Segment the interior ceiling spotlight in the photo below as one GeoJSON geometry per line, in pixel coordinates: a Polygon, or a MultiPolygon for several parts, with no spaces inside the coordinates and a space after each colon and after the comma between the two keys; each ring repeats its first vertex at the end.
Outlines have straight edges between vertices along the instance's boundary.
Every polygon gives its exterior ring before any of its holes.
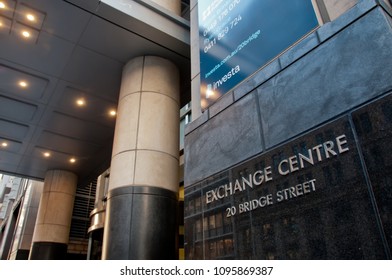
{"type": "Polygon", "coordinates": [[[29,21],[35,21],[36,19],[34,15],[32,14],[27,14],[26,17],[29,21]]]}
{"type": "Polygon", "coordinates": [[[28,83],[25,81],[19,81],[19,86],[24,88],[28,86],[28,83]]]}
{"type": "Polygon", "coordinates": [[[31,36],[30,32],[29,32],[25,30],[24,29],[21,33],[23,37],[27,38],[31,37],[31,36]]]}
{"type": "Polygon", "coordinates": [[[86,105],[86,101],[82,98],[76,100],[76,104],[79,106],[83,106],[86,105]]]}

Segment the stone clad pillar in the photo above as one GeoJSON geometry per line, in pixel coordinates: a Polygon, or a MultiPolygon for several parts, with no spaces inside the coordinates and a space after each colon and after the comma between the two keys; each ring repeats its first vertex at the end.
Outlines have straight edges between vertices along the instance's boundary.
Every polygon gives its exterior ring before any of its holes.
{"type": "Polygon", "coordinates": [[[51,170],[46,172],[43,190],[41,197],[34,231],[33,235],[32,246],[29,258],[35,260],[65,259],[66,255],[73,209],[77,183],[77,176],[71,172],[60,170],[51,170]]]}
{"type": "Polygon", "coordinates": [[[176,241],[177,233],[177,210],[179,151],[179,73],[177,68],[171,61],[155,56],[145,56],[134,58],[124,67],[118,107],[118,111],[113,146],[110,177],[106,211],[102,259],[175,259],[177,255],[176,241]]]}

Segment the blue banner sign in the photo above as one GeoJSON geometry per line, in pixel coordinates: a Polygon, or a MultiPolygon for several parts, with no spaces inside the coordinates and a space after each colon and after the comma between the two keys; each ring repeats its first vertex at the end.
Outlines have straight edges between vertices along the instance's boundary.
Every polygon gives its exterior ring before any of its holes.
{"type": "Polygon", "coordinates": [[[201,92],[201,105],[204,110],[223,95],[270,61],[305,35],[318,26],[318,22],[312,5],[311,0],[198,0],[199,24],[201,92]]]}

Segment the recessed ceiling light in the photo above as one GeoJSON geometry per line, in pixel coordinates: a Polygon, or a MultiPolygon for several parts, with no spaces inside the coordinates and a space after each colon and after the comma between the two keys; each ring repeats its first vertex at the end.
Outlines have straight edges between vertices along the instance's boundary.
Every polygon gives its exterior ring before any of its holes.
{"type": "Polygon", "coordinates": [[[52,155],[48,152],[44,152],[43,155],[43,156],[47,158],[51,156],[52,155]]]}
{"type": "Polygon", "coordinates": [[[8,145],[8,143],[6,142],[2,142],[1,145],[3,147],[7,147],[8,145]]]}
{"type": "Polygon", "coordinates": [[[115,115],[116,117],[117,112],[116,114],[116,110],[110,110],[109,113],[109,115],[114,117],[115,115]]]}
{"type": "Polygon", "coordinates": [[[79,106],[83,106],[87,104],[86,103],[85,99],[81,98],[76,100],[76,104],[79,106]]]}
{"type": "Polygon", "coordinates": [[[75,163],[76,161],[76,159],[75,158],[71,158],[69,161],[71,162],[69,163],[75,163]]]}
{"type": "Polygon", "coordinates": [[[19,81],[19,83],[18,83],[20,87],[26,88],[28,85],[28,83],[27,82],[22,80],[23,81],[19,81]]]}
{"type": "Polygon", "coordinates": [[[23,37],[27,38],[31,37],[31,33],[29,31],[23,30],[21,33],[23,37]]]}
{"type": "Polygon", "coordinates": [[[5,9],[6,7],[5,3],[4,2],[0,2],[0,9],[5,9]]]}
{"type": "Polygon", "coordinates": [[[35,21],[36,19],[34,15],[32,14],[27,14],[26,17],[29,21],[35,21]]]}

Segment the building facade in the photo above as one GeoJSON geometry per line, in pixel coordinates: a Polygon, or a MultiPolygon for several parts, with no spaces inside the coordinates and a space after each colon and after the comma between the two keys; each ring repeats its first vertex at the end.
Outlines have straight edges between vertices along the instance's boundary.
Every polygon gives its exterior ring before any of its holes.
{"type": "MultiPolygon", "coordinates": [[[[198,90],[204,78],[196,64],[192,63],[193,94],[192,101],[194,121],[187,127],[185,141],[185,258],[190,259],[391,259],[391,172],[390,157],[392,86],[390,76],[392,57],[391,6],[389,1],[365,1],[312,1],[319,25],[294,45],[270,60],[253,74],[201,111],[197,98],[206,99],[198,90]]],[[[199,10],[196,2],[191,11],[191,18],[197,21],[197,13],[213,14],[214,7],[210,6],[208,10],[199,10]]],[[[199,39],[198,25],[192,22],[192,45],[206,42],[199,39]]],[[[199,54],[199,47],[192,47],[192,61],[196,61],[199,54]]]]}
{"type": "Polygon", "coordinates": [[[391,133],[392,8],[390,0],[125,0],[0,0],[0,173],[14,176],[3,175],[4,184],[0,185],[1,259],[348,259],[390,259],[392,242],[390,141],[391,133]]]}
{"type": "Polygon", "coordinates": [[[0,255],[2,260],[7,259],[15,260],[22,259],[27,259],[29,254],[36,220],[38,207],[42,190],[42,182],[19,178],[14,176],[4,175],[0,174],[0,189],[1,201],[0,214],[1,212],[0,225],[0,255]]]}

